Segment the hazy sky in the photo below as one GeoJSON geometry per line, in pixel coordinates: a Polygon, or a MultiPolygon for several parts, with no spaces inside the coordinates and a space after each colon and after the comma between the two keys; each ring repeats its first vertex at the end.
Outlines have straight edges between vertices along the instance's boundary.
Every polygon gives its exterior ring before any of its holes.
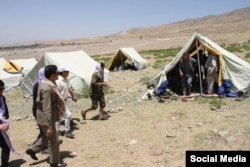
{"type": "Polygon", "coordinates": [[[141,28],[155,26],[184,20],[190,18],[200,18],[209,15],[217,15],[229,12],[235,9],[245,8],[250,6],[250,0],[204,0],[200,1],[194,0],[0,0],[0,45],[6,44],[63,39],[71,39],[109,35],[130,29],[131,28],[141,28]]]}

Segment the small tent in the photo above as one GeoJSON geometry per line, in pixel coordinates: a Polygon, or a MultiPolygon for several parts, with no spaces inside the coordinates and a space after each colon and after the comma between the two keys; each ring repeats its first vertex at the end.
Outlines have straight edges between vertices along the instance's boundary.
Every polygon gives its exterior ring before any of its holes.
{"type": "Polygon", "coordinates": [[[139,70],[143,69],[147,67],[148,67],[148,61],[142,58],[140,54],[133,48],[120,48],[116,53],[112,59],[107,63],[107,68],[108,70],[113,71],[115,69],[125,65],[125,61],[129,59],[133,62],[138,69],[139,70]]]}
{"type": "MultiPolygon", "coordinates": [[[[198,51],[202,49],[210,51],[214,55],[218,56],[219,67],[218,78],[218,86],[221,86],[225,80],[230,80],[232,84],[230,91],[236,92],[240,90],[245,93],[249,93],[250,87],[250,64],[237,56],[224,49],[209,39],[195,32],[192,36],[183,47],[170,63],[165,66],[164,70],[159,73],[153,80],[157,85],[157,89],[166,78],[166,72],[168,77],[172,78],[170,82],[170,87],[172,87],[176,93],[180,93],[181,86],[180,82],[182,81],[178,78],[179,74],[178,67],[179,62],[181,59],[184,52],[188,52],[191,57],[197,54],[198,51]]],[[[202,87],[201,81],[198,86],[202,87]]],[[[203,93],[201,87],[200,89],[201,93],[203,93]]],[[[199,65],[199,60],[198,63],[199,65]]]]}
{"type": "MultiPolygon", "coordinates": [[[[95,70],[95,68],[97,64],[98,63],[83,51],[81,50],[82,51],[62,52],[50,52],[44,53],[44,54],[33,69],[22,79],[20,84],[23,94],[25,98],[29,98],[32,97],[32,89],[36,79],[37,78],[38,70],[44,66],[53,64],[57,66],[58,67],[63,64],[69,66],[70,68],[70,72],[68,78],[73,87],[78,93],[81,92],[84,87],[89,86],[91,81],[92,75],[95,70]]],[[[105,78],[108,79],[108,73],[109,71],[105,69],[105,78]]]]}
{"type": "Polygon", "coordinates": [[[29,58],[25,59],[11,59],[10,62],[17,64],[22,67],[22,71],[21,71],[23,75],[25,75],[37,64],[37,60],[34,58],[29,58]]]}
{"type": "Polygon", "coordinates": [[[19,86],[20,82],[20,81],[24,75],[25,75],[34,67],[37,62],[34,58],[28,59],[23,59],[5,60],[4,58],[0,58],[0,68],[1,66],[0,75],[0,79],[2,79],[4,81],[5,85],[5,91],[8,91],[13,89],[18,86],[19,86]]]}

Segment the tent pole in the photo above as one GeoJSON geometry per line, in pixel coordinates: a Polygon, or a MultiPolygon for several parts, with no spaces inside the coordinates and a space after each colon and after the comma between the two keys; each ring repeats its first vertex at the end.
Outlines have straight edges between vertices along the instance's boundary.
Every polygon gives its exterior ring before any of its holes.
{"type": "MultiPolygon", "coordinates": [[[[202,88],[202,82],[201,75],[200,62],[200,58],[199,51],[197,51],[198,68],[199,76],[200,89],[201,97],[203,93],[202,88]]],[[[196,48],[199,49],[198,45],[198,41],[196,37],[196,48]]]]}

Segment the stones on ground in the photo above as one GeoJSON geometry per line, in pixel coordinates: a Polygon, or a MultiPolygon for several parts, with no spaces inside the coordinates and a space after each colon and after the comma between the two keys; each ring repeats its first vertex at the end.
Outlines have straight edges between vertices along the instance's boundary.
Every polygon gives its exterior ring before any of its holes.
{"type": "Polygon", "coordinates": [[[131,140],[131,142],[130,140],[128,144],[130,145],[133,145],[137,143],[137,140],[131,140]]]}
{"type": "Polygon", "coordinates": [[[201,122],[198,122],[197,125],[199,126],[203,126],[205,124],[201,122]]]}
{"type": "Polygon", "coordinates": [[[165,136],[168,138],[173,138],[177,136],[175,135],[170,133],[165,136]]]}
{"type": "Polygon", "coordinates": [[[235,137],[234,136],[230,136],[225,139],[227,143],[231,143],[235,141],[235,137]]]}
{"type": "Polygon", "coordinates": [[[218,135],[221,137],[223,137],[227,135],[228,133],[228,131],[219,131],[218,135]]]}

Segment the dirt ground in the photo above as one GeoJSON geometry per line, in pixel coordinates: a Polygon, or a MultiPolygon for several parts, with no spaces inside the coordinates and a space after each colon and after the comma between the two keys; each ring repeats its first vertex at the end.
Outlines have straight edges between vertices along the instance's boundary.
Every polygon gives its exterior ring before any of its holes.
{"type": "MultiPolygon", "coordinates": [[[[73,167],[85,166],[86,167],[95,167],[99,166],[108,167],[136,167],[140,166],[151,167],[185,167],[185,150],[250,150],[250,119],[249,98],[239,102],[231,98],[222,99],[225,104],[225,110],[221,111],[211,110],[209,103],[210,99],[199,97],[190,99],[184,104],[178,97],[177,101],[169,101],[165,103],[160,103],[155,99],[147,101],[141,100],[142,95],[146,92],[146,87],[139,82],[144,75],[151,76],[157,75],[158,71],[150,67],[141,71],[124,71],[114,72],[110,74],[110,84],[117,93],[106,95],[107,106],[106,110],[112,109],[116,111],[108,114],[111,116],[105,121],[99,121],[95,119],[99,111],[92,111],[87,114],[87,124],[79,124],[80,116],[80,110],[86,108],[90,105],[90,99],[79,99],[76,103],[69,100],[69,107],[72,112],[72,117],[75,124],[73,132],[76,136],[75,139],[70,139],[60,135],[60,139],[64,141],[60,146],[61,158],[68,166],[73,167]]],[[[39,160],[35,161],[25,154],[25,151],[35,139],[38,133],[36,123],[31,114],[31,100],[21,98],[21,91],[18,89],[5,94],[8,100],[7,102],[10,109],[10,124],[9,135],[14,147],[23,157],[19,157],[11,152],[10,167],[27,166],[37,166],[42,167],[49,166],[48,161],[48,154],[37,153],[39,160]]],[[[60,130],[64,130],[63,124],[60,130]]]]}

